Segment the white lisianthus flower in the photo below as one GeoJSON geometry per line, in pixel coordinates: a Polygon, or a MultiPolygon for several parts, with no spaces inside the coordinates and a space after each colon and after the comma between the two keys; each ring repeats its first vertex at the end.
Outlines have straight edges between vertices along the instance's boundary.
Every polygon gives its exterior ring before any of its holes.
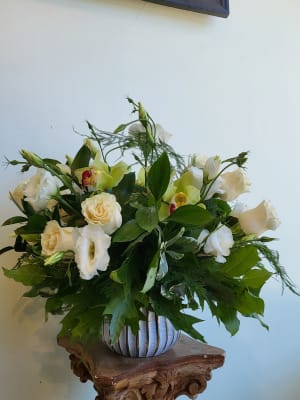
{"type": "Polygon", "coordinates": [[[190,162],[191,166],[192,166],[203,169],[205,165],[208,158],[208,156],[195,153],[196,154],[193,154],[192,153],[190,162]]]}
{"type": "Polygon", "coordinates": [[[98,270],[103,271],[107,269],[110,259],[108,252],[111,242],[111,237],[105,234],[101,226],[93,225],[87,225],[82,228],[73,228],[73,236],[75,251],[75,261],[79,270],[81,279],[90,280],[96,275],[98,270]]]}
{"type": "Polygon", "coordinates": [[[11,198],[17,206],[21,211],[24,211],[22,202],[24,199],[24,191],[26,187],[27,183],[27,181],[22,181],[24,182],[20,182],[13,191],[13,192],[10,193],[11,198]]]}
{"type": "Polygon", "coordinates": [[[230,250],[234,243],[232,233],[230,229],[224,225],[219,225],[219,227],[213,232],[209,234],[208,230],[203,230],[198,238],[198,242],[200,246],[205,242],[203,249],[205,253],[211,255],[215,256],[215,260],[219,263],[225,263],[226,261],[225,255],[226,256],[230,255],[230,250]]]}
{"type": "Polygon", "coordinates": [[[222,186],[222,182],[220,178],[217,178],[212,184],[209,189],[205,196],[205,199],[209,199],[213,197],[216,194],[221,194],[223,193],[222,186]]]}
{"type": "Polygon", "coordinates": [[[202,188],[203,184],[203,170],[199,168],[192,166],[186,171],[191,174],[192,179],[191,181],[191,185],[196,187],[196,188],[200,190],[202,188]]]}
{"type": "Polygon", "coordinates": [[[66,251],[74,249],[72,233],[73,228],[69,227],[61,228],[56,220],[50,220],[47,224],[41,236],[42,255],[46,256],[50,256],[55,253],[59,251],[66,251]]]}
{"type": "Polygon", "coordinates": [[[220,167],[222,162],[219,156],[213,156],[215,157],[210,157],[207,159],[203,168],[204,172],[204,175],[210,180],[211,180],[216,177],[220,170],[220,167]]]}
{"type": "Polygon", "coordinates": [[[241,194],[249,191],[250,186],[250,182],[247,176],[242,168],[238,168],[233,171],[224,173],[220,177],[222,182],[221,187],[223,191],[221,198],[226,201],[233,201],[241,194]]]}
{"type": "Polygon", "coordinates": [[[269,201],[262,201],[256,208],[248,210],[243,212],[238,216],[239,222],[243,231],[247,234],[253,234],[259,236],[263,233],[268,230],[275,230],[280,225],[280,221],[278,217],[277,213],[275,209],[269,201]]]}
{"type": "Polygon", "coordinates": [[[129,128],[128,129],[128,133],[132,135],[134,135],[140,133],[144,133],[145,131],[145,129],[141,122],[138,122],[131,124],[129,128]]]}
{"type": "Polygon", "coordinates": [[[32,176],[26,185],[24,189],[24,194],[25,198],[24,200],[28,202],[36,212],[40,211],[47,208],[48,203],[52,195],[56,194],[58,190],[60,185],[60,181],[56,177],[52,176],[49,172],[42,169],[37,169],[36,174],[32,176]]]}
{"type": "Polygon", "coordinates": [[[93,225],[97,225],[101,226],[104,232],[109,235],[113,233],[117,229],[121,226],[122,223],[121,208],[120,204],[117,202],[115,196],[108,193],[104,192],[86,199],[81,205],[82,209],[82,213],[88,223],[93,225]]]}
{"type": "Polygon", "coordinates": [[[167,131],[159,124],[155,124],[156,130],[156,134],[157,136],[162,142],[166,143],[171,139],[173,135],[167,131]]]}
{"type": "MultiPolygon", "coordinates": [[[[156,123],[155,125],[156,135],[162,142],[166,143],[170,140],[173,135],[165,130],[161,125],[156,123]]],[[[139,122],[138,122],[131,125],[128,130],[129,134],[135,135],[141,133],[145,133],[145,127],[139,122]]]]}
{"type": "Polygon", "coordinates": [[[198,244],[199,248],[199,249],[204,245],[205,241],[208,237],[210,233],[207,229],[203,229],[197,239],[198,244]]]}

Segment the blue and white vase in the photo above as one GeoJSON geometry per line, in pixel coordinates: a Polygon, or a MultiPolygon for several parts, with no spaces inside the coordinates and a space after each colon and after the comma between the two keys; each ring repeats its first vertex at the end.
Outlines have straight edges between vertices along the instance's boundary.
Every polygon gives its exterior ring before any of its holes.
{"type": "Polygon", "coordinates": [[[180,336],[180,332],[176,330],[169,320],[165,317],[156,315],[153,311],[145,311],[146,320],[139,321],[139,330],[136,336],[133,334],[130,327],[124,327],[117,341],[112,345],[109,334],[109,319],[105,319],[102,325],[102,340],[110,350],[123,356],[130,357],[152,357],[163,353],[170,349],[176,343],[180,336]]]}

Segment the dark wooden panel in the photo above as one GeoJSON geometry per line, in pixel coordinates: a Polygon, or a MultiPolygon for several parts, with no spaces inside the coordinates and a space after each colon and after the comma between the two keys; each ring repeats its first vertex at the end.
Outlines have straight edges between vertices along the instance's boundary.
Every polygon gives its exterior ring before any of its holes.
{"type": "Polygon", "coordinates": [[[208,14],[225,18],[229,16],[229,0],[144,0],[146,1],[172,7],[208,14]]]}

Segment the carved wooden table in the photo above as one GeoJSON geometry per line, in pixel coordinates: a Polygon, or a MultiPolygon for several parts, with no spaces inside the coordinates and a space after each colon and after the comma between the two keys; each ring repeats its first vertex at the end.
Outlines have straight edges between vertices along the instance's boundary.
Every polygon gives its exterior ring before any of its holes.
{"type": "Polygon", "coordinates": [[[151,358],[127,358],[114,354],[100,343],[84,345],[77,343],[72,343],[66,338],[59,338],[58,343],[70,353],[71,367],[74,373],[84,382],[90,380],[94,383],[94,387],[98,394],[95,400],[172,400],[181,395],[186,395],[190,398],[195,399],[196,395],[204,391],[208,381],[211,377],[211,371],[222,366],[224,362],[225,353],[222,349],[206,345],[182,335],[173,349],[159,356],[151,358]]]}

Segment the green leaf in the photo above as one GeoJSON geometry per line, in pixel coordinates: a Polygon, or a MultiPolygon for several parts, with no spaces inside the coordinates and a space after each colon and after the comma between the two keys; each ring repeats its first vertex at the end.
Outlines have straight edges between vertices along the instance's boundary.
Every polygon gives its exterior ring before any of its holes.
{"type": "Polygon", "coordinates": [[[44,158],[43,160],[45,164],[46,163],[48,165],[57,166],[55,165],[60,164],[60,161],[55,159],[48,158],[44,158]]]}
{"type": "Polygon", "coordinates": [[[246,273],[250,269],[257,264],[260,260],[257,249],[253,246],[248,246],[244,247],[238,248],[232,250],[230,255],[227,258],[226,263],[220,265],[220,271],[232,277],[238,277],[246,273]]]}
{"type": "Polygon", "coordinates": [[[129,124],[121,124],[112,132],[116,134],[124,131],[128,125],[129,124]]]}
{"type": "Polygon", "coordinates": [[[179,252],[183,252],[185,253],[190,252],[194,252],[199,248],[199,244],[197,240],[195,238],[191,237],[184,236],[184,237],[179,238],[176,242],[174,246],[179,252]]]}
{"type": "Polygon", "coordinates": [[[26,226],[26,233],[39,233],[43,232],[45,227],[47,223],[47,218],[43,215],[36,215],[38,214],[31,216],[28,218],[28,222],[26,226]]]}
{"type": "Polygon", "coordinates": [[[130,220],[125,224],[118,229],[113,235],[112,240],[114,243],[127,242],[134,240],[140,236],[144,231],[136,221],[137,220],[130,220]]]}
{"type": "Polygon", "coordinates": [[[24,233],[24,234],[21,233],[20,235],[24,241],[29,242],[36,242],[40,240],[40,234],[28,234],[24,233]]]}
{"type": "Polygon", "coordinates": [[[273,268],[276,274],[280,277],[282,286],[282,291],[286,287],[292,292],[297,295],[300,296],[300,292],[299,291],[288,275],[284,267],[280,264],[279,257],[279,253],[276,251],[271,249],[266,245],[262,243],[256,242],[255,245],[261,255],[268,260],[270,264],[273,268]]]}
{"type": "Polygon", "coordinates": [[[47,223],[47,217],[43,215],[35,214],[36,215],[31,215],[28,219],[28,223],[25,225],[15,230],[16,235],[31,234],[38,234],[43,232],[45,227],[47,223]]]}
{"type": "Polygon", "coordinates": [[[210,199],[209,199],[204,202],[207,210],[215,216],[218,217],[228,216],[230,214],[231,210],[231,208],[226,201],[220,199],[212,198],[210,199]]]}
{"type": "Polygon", "coordinates": [[[158,315],[162,315],[169,319],[175,328],[175,329],[184,331],[185,332],[194,338],[205,342],[204,338],[193,326],[195,323],[202,322],[202,320],[190,315],[181,313],[176,304],[172,301],[168,300],[164,297],[159,296],[151,299],[154,310],[158,315]]]}
{"type": "Polygon", "coordinates": [[[34,286],[24,293],[23,292],[23,297],[27,297],[31,298],[36,297],[40,295],[40,286],[38,285],[34,285],[34,286]]]}
{"type": "Polygon", "coordinates": [[[137,267],[140,263],[140,256],[139,252],[135,249],[129,253],[128,257],[123,261],[121,267],[111,272],[110,277],[112,280],[120,284],[124,285],[124,292],[126,296],[129,296],[133,290],[138,291],[142,286],[144,277],[144,273],[142,280],[140,276],[141,272],[137,267]]]}
{"type": "Polygon", "coordinates": [[[113,188],[113,193],[116,197],[117,201],[121,204],[124,204],[130,197],[133,191],[135,183],[135,173],[133,172],[131,173],[125,174],[121,181],[120,182],[117,186],[113,188]]]}
{"type": "Polygon", "coordinates": [[[159,264],[160,254],[160,250],[158,250],[155,254],[149,266],[147,273],[146,281],[145,281],[143,289],[141,291],[142,293],[146,293],[154,286],[158,268],[159,264]]]}
{"type": "Polygon", "coordinates": [[[184,256],[184,254],[183,253],[179,253],[171,250],[167,250],[166,253],[167,254],[172,258],[176,260],[181,260],[184,256]]]}
{"type": "Polygon", "coordinates": [[[161,198],[167,189],[170,181],[171,169],[169,159],[167,153],[163,152],[159,158],[154,162],[148,174],[148,182],[150,190],[157,201],[161,198]]]}
{"type": "Polygon", "coordinates": [[[45,307],[46,315],[49,313],[54,314],[61,311],[61,308],[63,303],[62,298],[58,296],[53,296],[55,297],[51,297],[46,300],[45,307]]]}
{"type": "Polygon", "coordinates": [[[100,334],[102,311],[103,308],[100,307],[96,308],[91,308],[87,309],[83,312],[78,315],[78,320],[76,325],[72,331],[72,336],[76,338],[81,338],[86,339],[89,337],[96,338],[100,336],[100,334]]]}
{"type": "Polygon", "coordinates": [[[249,317],[257,319],[262,327],[269,331],[269,326],[261,319],[259,315],[255,314],[250,315],[249,317]]]}
{"type": "Polygon", "coordinates": [[[29,286],[38,284],[42,282],[47,276],[46,270],[40,266],[36,264],[24,264],[19,267],[20,268],[10,270],[5,268],[3,268],[4,274],[6,277],[14,279],[15,281],[23,283],[25,286],[29,286]]]}
{"type": "Polygon", "coordinates": [[[112,298],[110,302],[107,305],[103,313],[105,315],[111,315],[110,330],[110,335],[112,343],[116,342],[121,332],[125,325],[130,323],[130,326],[133,328],[133,332],[138,330],[138,322],[140,318],[140,315],[134,302],[134,297],[132,296],[125,297],[123,291],[120,294],[112,298]]]}
{"type": "Polygon", "coordinates": [[[72,331],[78,322],[79,320],[79,316],[84,312],[84,308],[81,306],[74,306],[65,316],[61,321],[62,327],[58,335],[60,336],[71,335],[74,339],[73,333],[72,331]]]}
{"type": "Polygon", "coordinates": [[[125,291],[126,293],[130,291],[131,287],[131,283],[130,266],[130,259],[128,258],[122,263],[121,267],[116,270],[114,270],[110,273],[110,277],[114,282],[125,285],[125,291]]]}
{"type": "Polygon", "coordinates": [[[61,322],[62,326],[59,336],[63,336],[68,335],[72,340],[79,341],[77,340],[85,341],[90,338],[94,339],[100,336],[100,329],[102,318],[103,307],[88,308],[88,307],[81,304],[74,306],[65,316],[61,322]]]}
{"type": "Polygon", "coordinates": [[[22,204],[24,211],[24,213],[28,216],[35,215],[36,213],[32,206],[31,205],[28,201],[22,200],[22,204]]]}
{"type": "Polygon", "coordinates": [[[15,216],[17,217],[13,217],[6,220],[2,225],[2,226],[14,224],[19,223],[26,222],[27,220],[27,218],[20,216],[15,216]]]}
{"type": "Polygon", "coordinates": [[[249,270],[244,276],[243,280],[242,281],[245,286],[251,288],[261,288],[264,284],[273,274],[270,272],[264,269],[252,269],[254,270],[249,270]]]}
{"type": "Polygon", "coordinates": [[[168,221],[172,221],[183,225],[202,226],[206,225],[214,220],[214,216],[206,210],[199,206],[195,205],[185,205],[176,209],[167,219],[168,221]]]}
{"type": "Polygon", "coordinates": [[[226,329],[232,336],[236,334],[238,332],[240,325],[240,321],[237,316],[237,311],[233,308],[225,304],[220,305],[220,303],[218,309],[214,309],[213,314],[217,316],[216,317],[222,321],[226,329]]]}
{"type": "Polygon", "coordinates": [[[71,169],[73,173],[76,169],[87,167],[89,166],[89,163],[92,156],[90,149],[85,145],[83,145],[79,150],[74,159],[71,165],[71,169]]]}
{"type": "Polygon", "coordinates": [[[252,314],[256,314],[263,315],[264,311],[264,301],[260,298],[256,296],[255,296],[247,291],[245,291],[241,297],[240,296],[239,300],[237,304],[237,308],[240,313],[246,316],[248,316],[252,314]]]}
{"type": "Polygon", "coordinates": [[[158,222],[158,215],[157,210],[155,206],[150,206],[152,207],[142,207],[137,210],[136,215],[136,220],[139,225],[142,229],[147,231],[150,232],[157,226],[158,222]]]}
{"type": "MultiPolygon", "coordinates": [[[[166,245],[166,247],[169,247],[173,245],[178,239],[182,237],[185,231],[185,228],[183,227],[182,226],[178,232],[176,232],[175,236],[174,236],[167,240],[166,245]]],[[[166,227],[165,231],[164,229],[164,235],[165,237],[167,233],[168,235],[167,228],[173,224],[169,224],[166,227]]]]}

